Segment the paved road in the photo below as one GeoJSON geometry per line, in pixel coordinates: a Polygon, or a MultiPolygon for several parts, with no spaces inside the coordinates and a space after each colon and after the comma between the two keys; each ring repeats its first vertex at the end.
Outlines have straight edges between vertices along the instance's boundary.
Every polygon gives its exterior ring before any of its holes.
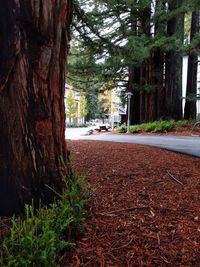
{"type": "Polygon", "coordinates": [[[66,134],[66,138],[68,139],[79,140],[93,140],[104,141],[123,142],[128,143],[141,144],[150,146],[157,147],[173,151],[198,157],[200,157],[200,137],[180,136],[174,136],[170,135],[166,136],[147,136],[131,135],[123,134],[125,135],[117,134],[111,134],[103,133],[99,135],[87,135],[89,136],[83,135],[83,134],[87,132],[87,127],[84,131],[82,128],[82,133],[80,134],[73,135],[73,134],[70,129],[66,129],[70,131],[66,134]]]}
{"type": "Polygon", "coordinates": [[[69,127],[71,128],[66,128],[65,131],[65,137],[66,139],[70,139],[75,140],[80,139],[87,135],[88,131],[91,130],[96,130],[94,129],[98,127],[96,126],[88,126],[90,127],[85,127],[73,128],[69,127]]]}

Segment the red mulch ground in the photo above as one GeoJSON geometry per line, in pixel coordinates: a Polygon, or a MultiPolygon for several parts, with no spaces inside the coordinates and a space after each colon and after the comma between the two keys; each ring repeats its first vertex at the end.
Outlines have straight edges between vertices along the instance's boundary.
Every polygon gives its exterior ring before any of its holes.
{"type": "Polygon", "coordinates": [[[82,174],[87,177],[90,187],[90,208],[85,225],[84,236],[78,241],[76,250],[72,252],[72,260],[66,264],[70,267],[86,266],[91,267],[121,267],[144,266],[200,266],[200,167],[200,159],[140,145],[93,141],[68,141],[68,147],[71,151],[73,165],[78,174],[82,174]],[[170,175],[176,178],[184,184],[179,184],[170,175]]]}

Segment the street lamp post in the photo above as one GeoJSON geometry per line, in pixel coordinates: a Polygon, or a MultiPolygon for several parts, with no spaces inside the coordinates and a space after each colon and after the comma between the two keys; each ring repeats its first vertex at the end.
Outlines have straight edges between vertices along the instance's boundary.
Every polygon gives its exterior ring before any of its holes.
{"type": "Polygon", "coordinates": [[[131,96],[134,95],[130,92],[128,92],[127,95],[128,101],[127,106],[128,104],[128,110],[127,114],[128,112],[127,117],[128,115],[127,122],[127,133],[130,133],[130,104],[131,96]]]}

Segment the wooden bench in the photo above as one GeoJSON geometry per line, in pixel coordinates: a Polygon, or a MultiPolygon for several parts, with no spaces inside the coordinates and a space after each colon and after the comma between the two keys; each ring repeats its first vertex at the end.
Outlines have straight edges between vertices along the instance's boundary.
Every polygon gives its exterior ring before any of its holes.
{"type": "Polygon", "coordinates": [[[107,129],[106,125],[100,125],[102,126],[98,126],[100,127],[94,130],[97,130],[99,132],[103,131],[101,130],[108,131],[108,127],[107,129]]]}

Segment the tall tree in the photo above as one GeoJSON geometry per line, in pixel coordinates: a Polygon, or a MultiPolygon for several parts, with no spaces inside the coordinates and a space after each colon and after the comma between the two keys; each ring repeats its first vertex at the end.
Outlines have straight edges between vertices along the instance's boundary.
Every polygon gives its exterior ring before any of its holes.
{"type": "MultiPolygon", "coordinates": [[[[166,112],[165,113],[165,117],[169,118],[178,119],[182,119],[182,54],[178,51],[178,47],[182,47],[183,43],[184,31],[184,14],[180,13],[176,14],[172,17],[168,20],[167,27],[167,32],[168,36],[176,38],[177,42],[176,46],[169,49],[166,54],[165,61],[165,107],[166,112]]],[[[169,12],[173,13],[176,9],[181,8],[182,0],[168,0],[168,6],[169,12]]]]}
{"type": "Polygon", "coordinates": [[[14,1],[12,0],[5,1],[1,0],[0,19],[0,30],[1,34],[0,43],[0,164],[0,215],[9,215],[21,212],[25,203],[30,203],[33,198],[37,202],[38,201],[49,202],[52,197],[52,193],[44,186],[47,184],[59,191],[61,188],[61,173],[63,169],[60,158],[67,159],[64,133],[65,127],[64,94],[65,75],[66,57],[69,45],[69,29],[72,13],[72,0],[37,0],[19,0],[14,1]]]}
{"type": "MultiPolygon", "coordinates": [[[[139,124],[141,120],[141,112],[142,108],[144,111],[144,105],[140,104],[142,103],[142,95],[144,94],[144,90],[142,90],[143,82],[146,79],[143,75],[143,66],[139,64],[138,65],[132,64],[134,65],[129,65],[129,69],[128,76],[129,78],[127,91],[131,92],[133,94],[130,100],[130,125],[139,124]]],[[[130,17],[130,21],[132,34],[138,38],[140,38],[145,35],[149,37],[150,33],[150,26],[149,22],[151,13],[151,2],[147,1],[145,5],[141,8],[138,10],[137,5],[135,11],[135,7],[131,9],[130,17]],[[138,17],[136,10],[137,11],[141,14],[138,17]]]]}
{"type": "MultiPolygon", "coordinates": [[[[138,76],[132,75],[134,72],[138,74],[139,68],[136,66],[141,64],[148,56],[147,39],[144,32],[142,32],[139,23],[137,23],[137,16],[148,8],[151,1],[142,1],[141,5],[136,1],[102,1],[101,0],[93,2],[93,9],[87,12],[87,13],[82,10],[80,12],[80,6],[77,7],[77,16],[81,23],[74,26],[79,32],[87,45],[92,47],[91,51],[100,62],[98,65],[98,71],[101,75],[100,80],[108,84],[110,80],[114,80],[115,86],[123,90],[135,92],[132,99],[132,107],[131,111],[132,115],[132,122],[138,122],[139,118],[138,113],[139,115],[139,104],[138,100],[140,99],[139,84],[138,76]],[[136,67],[138,71],[135,70],[136,67]]],[[[81,3],[85,1],[77,1],[81,3]]]]}
{"type": "Polygon", "coordinates": [[[69,125],[72,126],[70,125],[74,124],[73,120],[75,116],[76,112],[75,99],[75,92],[70,88],[69,87],[66,99],[66,118],[70,119],[69,120],[69,125]]]}
{"type": "Polygon", "coordinates": [[[72,35],[71,47],[68,59],[67,78],[68,83],[81,92],[85,95],[87,103],[87,109],[86,120],[88,121],[97,117],[98,117],[98,90],[101,86],[98,79],[99,75],[99,68],[95,62],[93,54],[88,51],[87,46],[83,43],[78,36],[72,35]]]}
{"type": "MultiPolygon", "coordinates": [[[[192,50],[188,57],[188,67],[187,78],[186,95],[186,99],[184,113],[184,118],[187,119],[195,119],[196,117],[196,104],[197,84],[197,80],[198,60],[198,54],[196,50],[192,50]]],[[[190,36],[190,42],[192,42],[195,36],[199,31],[199,19],[200,13],[198,9],[194,11],[193,10],[191,19],[190,36]]]]}
{"type": "Polygon", "coordinates": [[[99,79],[104,81],[114,80],[116,86],[133,93],[131,101],[131,124],[167,118],[179,119],[182,118],[182,57],[187,47],[183,45],[184,27],[184,16],[186,12],[193,9],[199,5],[199,1],[177,0],[124,0],[120,1],[116,0],[109,1],[105,0],[91,0],[88,5],[84,0],[76,0],[75,8],[77,16],[77,22],[74,26],[77,31],[83,39],[85,44],[96,60],[99,64],[97,69],[100,74],[99,79]]]}
{"type": "Polygon", "coordinates": [[[83,125],[85,122],[85,117],[87,114],[87,101],[85,95],[84,96],[83,91],[80,95],[80,118],[83,125]]]}

